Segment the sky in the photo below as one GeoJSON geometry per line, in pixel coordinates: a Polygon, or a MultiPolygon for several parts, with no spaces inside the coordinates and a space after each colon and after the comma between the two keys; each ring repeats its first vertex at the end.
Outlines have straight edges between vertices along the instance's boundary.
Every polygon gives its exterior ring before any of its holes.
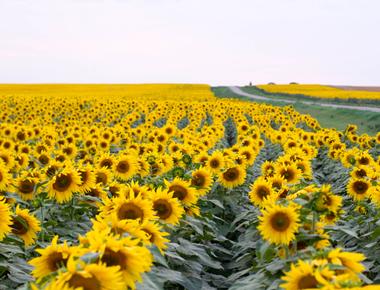
{"type": "Polygon", "coordinates": [[[345,85],[380,85],[380,1],[373,0],[174,0],[0,0],[0,83],[207,83],[213,85],[241,85],[249,83],[258,84],[271,82],[280,83],[294,82],[345,85]]]}

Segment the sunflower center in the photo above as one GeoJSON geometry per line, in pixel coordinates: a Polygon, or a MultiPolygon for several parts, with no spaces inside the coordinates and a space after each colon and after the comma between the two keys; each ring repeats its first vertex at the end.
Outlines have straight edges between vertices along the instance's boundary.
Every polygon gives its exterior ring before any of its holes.
{"type": "Polygon", "coordinates": [[[369,160],[367,157],[361,157],[359,160],[359,164],[364,165],[368,165],[370,161],[369,160]]]}
{"type": "Polygon", "coordinates": [[[212,159],[210,162],[210,166],[213,168],[218,168],[220,164],[219,160],[215,159],[212,159]]]}
{"type": "Polygon", "coordinates": [[[223,174],[223,178],[228,181],[233,181],[237,180],[239,176],[239,172],[238,169],[234,168],[230,168],[225,172],[223,174]]]}
{"type": "Polygon", "coordinates": [[[17,235],[22,235],[27,233],[28,229],[28,225],[26,220],[19,216],[15,217],[17,218],[13,218],[12,222],[13,222],[11,226],[12,230],[12,234],[13,233],[17,235]]]}
{"type": "Polygon", "coordinates": [[[290,219],[288,215],[282,212],[278,212],[273,215],[270,221],[272,228],[276,230],[281,232],[285,231],[289,228],[290,224],[290,219]]]}
{"type": "Polygon", "coordinates": [[[264,199],[268,194],[269,196],[270,191],[267,187],[263,186],[259,186],[257,189],[257,195],[258,195],[260,199],[264,199]]]}
{"type": "Polygon", "coordinates": [[[287,169],[283,169],[281,173],[282,176],[289,182],[293,180],[295,176],[295,174],[293,170],[287,169]]]}
{"type": "Polygon", "coordinates": [[[357,177],[362,178],[367,176],[366,171],[364,169],[360,169],[356,171],[356,173],[357,177]]]}
{"type": "Polygon", "coordinates": [[[63,257],[62,253],[56,252],[49,254],[47,261],[48,260],[47,264],[49,265],[49,268],[51,272],[55,272],[56,271],[62,266],[66,266],[67,261],[67,257],[66,259],[64,258],[63,257]]]}
{"type": "Polygon", "coordinates": [[[171,216],[172,212],[172,207],[169,202],[163,199],[159,199],[154,202],[154,206],[153,207],[156,212],[161,219],[166,219],[171,216]]]}
{"type": "Polygon", "coordinates": [[[33,192],[34,190],[34,186],[35,186],[34,182],[33,182],[29,180],[23,180],[20,185],[19,187],[19,191],[24,194],[29,194],[33,192]]]}
{"type": "Polygon", "coordinates": [[[121,173],[125,173],[128,172],[129,168],[129,165],[127,161],[122,161],[118,163],[117,167],[117,171],[121,173]]]}
{"type": "Polygon", "coordinates": [[[126,203],[122,205],[118,211],[118,218],[122,220],[123,219],[143,219],[144,215],[144,214],[143,210],[139,207],[133,204],[129,203],[126,203]]]}
{"type": "Polygon", "coordinates": [[[187,194],[187,189],[182,186],[178,185],[173,185],[169,187],[169,191],[170,191],[174,192],[173,197],[178,198],[180,200],[184,200],[186,198],[187,194]]]}
{"type": "Polygon", "coordinates": [[[66,174],[59,174],[61,175],[57,176],[56,180],[53,185],[53,188],[58,191],[60,192],[64,192],[65,191],[69,188],[72,183],[72,180],[70,175],[66,174]]]}
{"type": "Polygon", "coordinates": [[[101,261],[110,267],[111,266],[120,266],[122,270],[126,268],[127,266],[127,258],[124,254],[119,251],[116,251],[116,252],[108,248],[106,248],[104,253],[101,259],[101,261]]]}
{"type": "Polygon", "coordinates": [[[201,187],[203,187],[205,183],[205,177],[201,174],[195,174],[192,179],[191,181],[191,185],[201,187]]]}
{"type": "Polygon", "coordinates": [[[98,172],[96,175],[96,183],[102,183],[104,186],[107,182],[107,176],[106,174],[102,172],[98,172]]]}
{"type": "Polygon", "coordinates": [[[367,191],[368,187],[368,184],[364,182],[360,181],[356,181],[354,184],[354,189],[357,194],[363,194],[367,191]]]}
{"type": "Polygon", "coordinates": [[[44,165],[48,164],[49,163],[49,159],[48,156],[44,155],[41,155],[38,159],[41,164],[44,165]]]}
{"type": "Polygon", "coordinates": [[[0,173],[0,183],[3,179],[3,176],[1,172],[0,173]]]}
{"type": "Polygon", "coordinates": [[[101,283],[95,277],[91,275],[91,277],[84,277],[81,275],[77,273],[74,273],[68,281],[69,286],[73,287],[74,288],[78,288],[82,287],[83,290],[101,290],[102,288],[101,283]]]}
{"type": "Polygon", "coordinates": [[[87,171],[79,171],[80,178],[82,183],[82,185],[86,183],[88,181],[89,175],[87,171]]]}
{"type": "Polygon", "coordinates": [[[57,172],[58,168],[58,167],[53,165],[51,166],[47,169],[46,174],[48,177],[52,177],[57,172]]]}
{"type": "Polygon", "coordinates": [[[113,160],[108,159],[104,159],[100,164],[101,167],[111,168],[113,164],[112,161],[113,160]]]}
{"type": "Polygon", "coordinates": [[[298,282],[298,289],[305,289],[316,288],[318,285],[318,283],[314,276],[310,274],[307,275],[301,278],[298,282]]]}

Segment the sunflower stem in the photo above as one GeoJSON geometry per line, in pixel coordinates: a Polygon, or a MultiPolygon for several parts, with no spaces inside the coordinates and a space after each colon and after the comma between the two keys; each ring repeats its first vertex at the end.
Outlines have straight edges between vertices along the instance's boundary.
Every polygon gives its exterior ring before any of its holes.
{"type": "Polygon", "coordinates": [[[289,246],[288,245],[284,245],[285,257],[287,259],[288,259],[290,255],[289,254],[289,246]]]}
{"type": "Polygon", "coordinates": [[[317,218],[317,214],[314,210],[313,212],[312,223],[312,233],[315,234],[316,228],[317,218]]]}

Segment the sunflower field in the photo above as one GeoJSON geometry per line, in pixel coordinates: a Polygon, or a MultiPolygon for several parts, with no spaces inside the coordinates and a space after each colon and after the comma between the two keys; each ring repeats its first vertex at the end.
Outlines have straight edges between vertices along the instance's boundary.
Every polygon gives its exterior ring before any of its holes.
{"type": "Polygon", "coordinates": [[[315,84],[280,84],[278,85],[271,84],[267,85],[258,85],[257,87],[262,90],[268,93],[277,93],[304,96],[320,98],[334,99],[369,100],[380,100],[380,92],[359,90],[351,90],[334,87],[315,84]]]}
{"type": "Polygon", "coordinates": [[[237,100],[216,98],[207,85],[168,85],[0,85],[0,289],[93,290],[137,289],[141,290],[180,289],[200,290],[217,289],[283,289],[287,290],[308,289],[380,289],[380,246],[380,136],[359,135],[355,126],[349,124],[344,132],[323,128],[309,115],[300,114],[291,107],[280,107],[237,100]]]}

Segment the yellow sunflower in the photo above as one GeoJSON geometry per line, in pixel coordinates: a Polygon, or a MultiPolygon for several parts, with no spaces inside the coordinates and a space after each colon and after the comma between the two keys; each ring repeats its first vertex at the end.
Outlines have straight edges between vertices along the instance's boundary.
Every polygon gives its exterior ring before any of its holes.
{"type": "Polygon", "coordinates": [[[100,168],[96,168],[94,174],[95,172],[96,180],[96,184],[100,183],[101,184],[104,186],[108,185],[108,183],[110,183],[113,177],[113,175],[111,169],[107,169],[106,167],[102,167],[100,168]]]}
{"type": "Polygon", "coordinates": [[[11,177],[8,171],[4,165],[4,164],[0,158],[0,191],[6,191],[8,188],[11,181],[11,177]]]}
{"type": "Polygon", "coordinates": [[[163,253],[163,252],[167,247],[167,245],[166,245],[169,241],[170,240],[165,237],[170,235],[168,233],[163,231],[161,226],[158,223],[154,222],[146,222],[141,225],[140,229],[147,233],[149,238],[148,245],[153,244],[163,253]]]}
{"type": "Polygon", "coordinates": [[[32,259],[28,263],[34,267],[32,274],[36,279],[41,279],[49,275],[57,270],[62,267],[66,267],[67,263],[69,257],[73,251],[73,248],[71,248],[67,245],[66,241],[62,244],[58,244],[58,236],[55,236],[52,241],[50,245],[43,249],[37,249],[36,252],[40,254],[40,256],[32,259]]]}
{"type": "Polygon", "coordinates": [[[86,264],[80,260],[74,260],[74,258],[69,258],[67,272],[61,272],[53,283],[54,285],[51,289],[65,289],[65,287],[71,287],[68,289],[99,290],[120,289],[124,289],[126,284],[123,280],[123,276],[118,267],[108,267],[104,264],[86,264]]]}
{"type": "Polygon", "coordinates": [[[276,173],[277,173],[283,177],[286,181],[288,183],[295,183],[299,180],[301,176],[301,172],[297,167],[295,164],[286,165],[282,164],[279,164],[277,168],[276,166],[276,173]]]}
{"type": "Polygon", "coordinates": [[[367,258],[362,254],[360,253],[347,252],[343,252],[341,248],[337,248],[332,250],[328,253],[328,259],[331,264],[342,266],[346,267],[349,270],[354,272],[355,273],[360,273],[364,271],[365,269],[364,265],[359,262],[361,262],[367,258]]]}
{"type": "Polygon", "coordinates": [[[347,186],[347,193],[357,201],[365,199],[370,196],[370,194],[372,190],[372,186],[370,182],[366,180],[363,179],[351,178],[347,186]]]}
{"type": "Polygon", "coordinates": [[[77,192],[80,193],[85,193],[91,191],[91,189],[95,187],[96,185],[96,177],[93,171],[91,166],[87,165],[78,169],[78,173],[81,181],[79,185],[78,184],[77,192]]]}
{"type": "Polygon", "coordinates": [[[13,234],[21,238],[24,242],[25,246],[33,245],[37,237],[37,234],[41,229],[39,220],[34,216],[30,214],[28,209],[22,209],[17,205],[15,213],[12,218],[12,224],[11,226],[13,234]]]}
{"type": "Polygon", "coordinates": [[[190,183],[177,177],[172,181],[170,182],[166,180],[164,181],[168,191],[173,192],[173,197],[178,199],[179,200],[184,204],[188,206],[197,203],[198,198],[196,192],[194,188],[190,186],[190,183]]]}
{"type": "Polygon", "coordinates": [[[165,189],[159,188],[151,194],[151,198],[153,205],[153,209],[158,217],[160,219],[168,223],[173,225],[178,224],[181,217],[184,213],[184,209],[181,204],[177,198],[173,198],[173,192],[169,192],[165,189]]]}
{"type": "Polygon", "coordinates": [[[101,233],[93,231],[86,235],[88,246],[88,250],[91,252],[96,252],[100,254],[99,262],[109,267],[117,267],[123,276],[123,280],[127,286],[133,288],[136,281],[141,281],[141,274],[150,270],[153,262],[153,257],[149,250],[145,247],[138,245],[140,240],[134,240],[129,237],[119,237],[107,235],[107,232],[101,233]]]}
{"type": "Polygon", "coordinates": [[[11,232],[11,227],[10,227],[12,223],[11,213],[8,205],[4,197],[0,197],[0,241],[2,241],[7,234],[11,232]]]}
{"type": "Polygon", "coordinates": [[[331,185],[323,185],[320,190],[321,192],[316,202],[316,206],[319,211],[327,210],[331,212],[336,213],[339,211],[342,206],[342,203],[343,199],[341,196],[335,195],[331,192],[331,185]]]}
{"type": "Polygon", "coordinates": [[[208,159],[206,165],[207,163],[207,167],[211,170],[210,171],[214,173],[218,173],[224,166],[224,161],[225,163],[224,157],[222,152],[218,151],[214,151],[208,159]]]}
{"type": "Polygon", "coordinates": [[[129,219],[123,220],[118,219],[115,213],[107,215],[103,218],[98,215],[94,221],[93,219],[93,230],[96,232],[101,232],[109,229],[112,234],[117,235],[123,235],[126,233],[131,236],[142,241],[147,242],[149,238],[148,234],[140,229],[140,225],[138,221],[129,219]]]}
{"type": "Polygon", "coordinates": [[[119,157],[115,163],[115,165],[113,171],[115,176],[123,180],[127,180],[134,176],[137,173],[138,169],[138,164],[136,159],[135,156],[131,155],[125,155],[120,157],[119,157]]]}
{"type": "Polygon", "coordinates": [[[262,207],[263,206],[265,201],[271,197],[274,193],[271,182],[264,179],[263,177],[259,178],[252,184],[251,189],[249,193],[249,196],[251,201],[254,205],[262,207]]]}
{"type": "Polygon", "coordinates": [[[287,245],[294,239],[300,225],[299,222],[299,214],[296,208],[292,206],[283,206],[274,204],[262,211],[262,216],[259,217],[260,223],[258,229],[265,240],[271,243],[279,245],[287,245]]]}
{"type": "Polygon", "coordinates": [[[211,175],[207,169],[202,167],[198,169],[193,171],[192,173],[191,186],[195,187],[200,195],[203,195],[207,193],[210,189],[212,183],[212,179],[211,175]]]}
{"type": "Polygon", "coordinates": [[[67,166],[62,172],[58,173],[49,181],[48,186],[48,194],[49,198],[53,198],[57,200],[58,203],[63,203],[68,201],[72,199],[73,193],[77,191],[78,187],[81,183],[81,178],[77,171],[67,166]]]}
{"type": "Polygon", "coordinates": [[[246,174],[246,170],[240,166],[236,166],[225,169],[222,173],[221,171],[219,174],[219,181],[224,187],[229,188],[233,188],[243,184],[245,182],[246,174]]]}
{"type": "Polygon", "coordinates": [[[297,265],[291,264],[291,268],[290,271],[286,272],[282,279],[286,283],[279,285],[285,290],[291,290],[312,289],[316,289],[320,285],[317,279],[315,270],[311,262],[299,260],[297,265]]]}
{"type": "Polygon", "coordinates": [[[127,198],[121,195],[113,200],[114,207],[112,211],[116,214],[119,220],[123,220],[127,219],[136,220],[141,222],[149,220],[155,219],[156,217],[153,210],[153,205],[151,201],[142,198],[142,196],[137,196],[131,195],[127,198]]]}
{"type": "Polygon", "coordinates": [[[35,178],[29,177],[24,174],[16,179],[15,182],[16,190],[23,200],[32,200],[35,194],[35,189],[39,179],[35,178]]]}

